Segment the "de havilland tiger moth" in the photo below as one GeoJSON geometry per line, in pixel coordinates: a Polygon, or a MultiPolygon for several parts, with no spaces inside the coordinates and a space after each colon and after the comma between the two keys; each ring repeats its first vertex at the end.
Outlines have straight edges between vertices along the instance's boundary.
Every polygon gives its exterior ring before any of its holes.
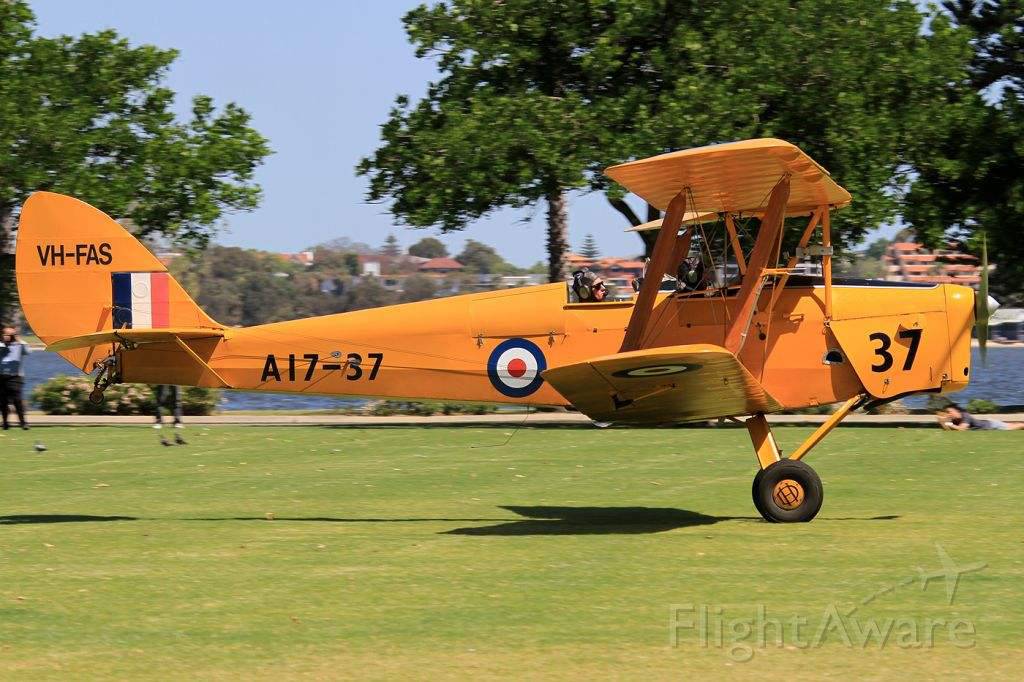
{"type": "Polygon", "coordinates": [[[972,330],[977,322],[982,343],[991,310],[984,277],[981,292],[963,286],[833,278],[830,213],[849,204],[852,197],[798,147],[778,139],[757,139],[674,152],[610,167],[607,176],[663,212],[644,277],[631,301],[595,301],[586,287],[560,283],[487,292],[242,328],[226,327],[207,315],[145,246],[105,213],[69,196],[35,192],[22,207],[16,250],[17,285],[26,319],[40,339],[83,372],[96,372],[95,397],[116,381],[249,390],[574,407],[595,421],[626,425],[658,425],[721,418],[745,422],[760,469],[753,480],[753,503],[763,517],[772,522],[810,521],[818,512],[824,498],[820,478],[803,459],[847,414],[915,393],[958,391],[970,380],[972,330]],[[841,404],[801,445],[783,454],[764,415],[835,403],[841,404]],[[787,219],[803,227],[792,254],[783,251],[787,219]]]}

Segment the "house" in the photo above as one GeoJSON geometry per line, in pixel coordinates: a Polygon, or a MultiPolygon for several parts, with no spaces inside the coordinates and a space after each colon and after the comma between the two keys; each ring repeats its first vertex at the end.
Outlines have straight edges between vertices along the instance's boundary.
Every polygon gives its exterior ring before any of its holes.
{"type": "Polygon", "coordinates": [[[431,275],[444,275],[456,272],[461,272],[464,268],[463,264],[451,258],[445,257],[440,257],[427,260],[418,266],[418,270],[423,273],[431,275]]]}
{"type": "Polygon", "coordinates": [[[976,287],[980,281],[980,268],[977,257],[960,251],[958,245],[952,242],[947,244],[946,248],[930,250],[915,242],[895,242],[889,245],[883,257],[883,261],[886,267],[886,279],[893,281],[932,283],[950,283],[976,287]]]}
{"type": "Polygon", "coordinates": [[[302,251],[297,253],[279,253],[278,256],[288,262],[294,263],[308,267],[312,266],[314,262],[314,251],[302,251]]]}

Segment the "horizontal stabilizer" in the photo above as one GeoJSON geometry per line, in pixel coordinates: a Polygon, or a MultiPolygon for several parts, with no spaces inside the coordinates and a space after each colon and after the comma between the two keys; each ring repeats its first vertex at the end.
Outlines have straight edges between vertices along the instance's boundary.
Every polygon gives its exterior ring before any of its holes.
{"type": "Polygon", "coordinates": [[[733,354],[721,347],[709,344],[693,344],[640,350],[596,358],[581,363],[553,368],[543,372],[542,376],[579,410],[595,421],[643,424],[682,422],[781,410],[782,406],[770,395],[733,354]]]}
{"type": "Polygon", "coordinates": [[[223,337],[225,332],[221,329],[203,328],[165,328],[161,329],[130,329],[108,330],[63,339],[47,346],[46,351],[58,352],[82,348],[86,348],[108,343],[123,343],[142,344],[164,342],[173,342],[176,338],[184,340],[223,337]]]}

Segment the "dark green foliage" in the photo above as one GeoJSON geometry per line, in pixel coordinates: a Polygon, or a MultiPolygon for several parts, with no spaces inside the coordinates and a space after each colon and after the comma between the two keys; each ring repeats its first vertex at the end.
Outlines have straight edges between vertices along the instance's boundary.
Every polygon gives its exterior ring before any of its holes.
{"type": "Polygon", "coordinates": [[[1000,406],[992,401],[984,399],[971,399],[965,406],[966,411],[970,413],[981,414],[992,414],[1000,412],[1000,406]]]}
{"type": "Polygon", "coordinates": [[[987,234],[994,260],[998,264],[992,275],[992,290],[1005,303],[1019,302],[1024,281],[1024,241],[1020,237],[1020,225],[1024,223],[1024,73],[1024,4],[1018,0],[990,1],[961,0],[942,3],[963,34],[972,40],[968,75],[946,85],[946,110],[919,134],[921,141],[910,160],[919,175],[907,198],[906,215],[919,235],[934,246],[951,235],[966,238],[971,249],[979,253],[982,233],[987,234]]]}
{"type": "Polygon", "coordinates": [[[388,256],[393,257],[399,256],[401,253],[401,249],[397,239],[393,234],[389,234],[385,241],[384,245],[381,249],[381,253],[388,256]]]}
{"type": "Polygon", "coordinates": [[[471,239],[466,241],[463,250],[454,258],[465,266],[468,272],[483,274],[492,274],[506,272],[511,268],[497,252],[490,246],[471,239]]]}
{"type": "Polygon", "coordinates": [[[419,274],[409,276],[405,279],[402,285],[402,292],[399,299],[400,302],[405,303],[412,302],[434,298],[436,296],[438,287],[436,281],[431,277],[419,274]]]}
{"type": "Polygon", "coordinates": [[[449,256],[446,246],[438,239],[431,237],[425,237],[409,247],[408,251],[409,255],[431,259],[449,256]]]}
{"type": "Polygon", "coordinates": [[[792,3],[781,0],[724,0],[717,2],[639,0],[507,1],[499,3],[452,0],[418,7],[405,16],[405,27],[419,56],[436,58],[441,73],[420,102],[401,95],[382,129],[382,146],[357,169],[370,178],[369,199],[390,202],[392,213],[408,224],[456,230],[497,208],[527,206],[545,198],[549,209],[549,277],[558,278],[558,261],[565,246],[565,192],[574,189],[604,190],[615,208],[634,224],[657,217],[657,210],[635,211],[621,192],[600,173],[607,165],[672,150],[753,137],[778,136],[797,144],[832,172],[856,197],[852,206],[836,214],[834,224],[838,245],[856,243],[867,230],[894,218],[900,209],[900,189],[914,176],[907,160],[933,143],[928,130],[947,131],[958,110],[948,106],[948,85],[964,80],[971,53],[965,36],[942,17],[929,17],[910,0],[865,3],[861,0],[792,3]]]}
{"type": "Polygon", "coordinates": [[[584,238],[579,251],[580,255],[593,259],[600,256],[600,250],[596,240],[592,234],[588,233],[584,238]]]}
{"type": "Polygon", "coordinates": [[[175,262],[175,275],[180,277],[183,285],[190,289],[198,304],[214,319],[223,324],[231,326],[240,325],[244,326],[288,319],[294,315],[293,286],[289,277],[297,268],[274,254],[235,247],[214,246],[209,247],[199,260],[175,262]]]}
{"type": "Polygon", "coordinates": [[[475,415],[490,414],[496,412],[496,406],[488,403],[461,403],[430,401],[417,401],[383,400],[374,404],[369,408],[368,413],[373,416],[409,415],[418,416],[470,414],[475,415]]]}
{"type": "MultiPolygon", "coordinates": [[[[37,386],[32,392],[31,401],[47,414],[62,415],[87,414],[154,415],[156,404],[155,392],[151,386],[144,384],[116,384],[108,387],[104,394],[104,401],[97,405],[87,399],[93,387],[92,378],[82,375],[76,376],[58,375],[37,386]]],[[[185,415],[197,416],[213,414],[220,402],[221,392],[216,389],[193,387],[181,387],[182,410],[185,415]]]]}

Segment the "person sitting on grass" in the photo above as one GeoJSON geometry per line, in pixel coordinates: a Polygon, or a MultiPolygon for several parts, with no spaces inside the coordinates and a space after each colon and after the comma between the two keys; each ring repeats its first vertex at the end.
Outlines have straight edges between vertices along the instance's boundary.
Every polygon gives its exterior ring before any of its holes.
{"type": "Polygon", "coordinates": [[[951,403],[947,408],[936,413],[941,427],[946,430],[964,431],[969,430],[1024,430],[1024,422],[1008,422],[992,419],[978,419],[955,403],[951,403]]]}

